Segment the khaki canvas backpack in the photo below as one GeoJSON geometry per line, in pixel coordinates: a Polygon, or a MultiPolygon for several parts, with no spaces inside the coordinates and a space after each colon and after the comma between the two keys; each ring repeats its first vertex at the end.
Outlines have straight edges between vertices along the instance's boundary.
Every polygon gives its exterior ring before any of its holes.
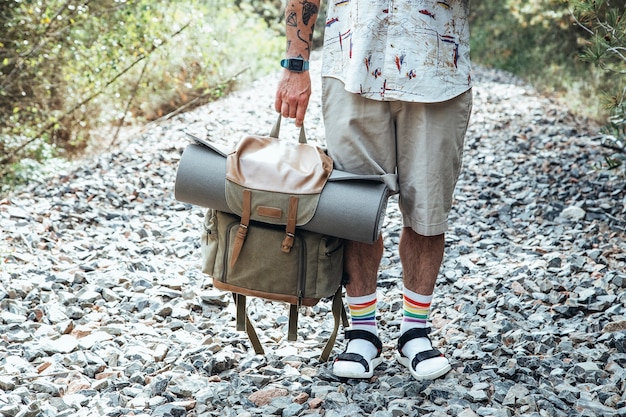
{"type": "Polygon", "coordinates": [[[307,144],[303,129],[298,143],[278,139],[280,117],[270,136],[248,136],[239,143],[236,150],[227,155],[226,184],[226,199],[231,213],[210,209],[206,213],[202,238],[202,271],[213,277],[213,286],[233,293],[237,309],[237,330],[246,330],[256,352],[262,354],[263,348],[246,312],[246,296],[260,297],[269,300],[290,303],[288,340],[297,339],[297,320],[300,307],[316,305],[321,299],[333,297],[334,329],[320,357],[322,361],[327,360],[333,348],[340,320],[347,327],[347,319],[341,296],[341,285],[343,265],[343,239],[302,229],[315,213],[321,192],[332,170],[332,160],[319,147],[307,144]]]}

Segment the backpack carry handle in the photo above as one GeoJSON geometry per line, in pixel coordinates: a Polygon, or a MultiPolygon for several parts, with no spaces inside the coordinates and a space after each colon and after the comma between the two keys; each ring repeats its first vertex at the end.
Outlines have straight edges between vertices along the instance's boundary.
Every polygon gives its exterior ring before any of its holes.
{"type": "MultiPolygon", "coordinates": [[[[281,120],[282,118],[280,113],[279,112],[278,117],[278,118],[272,129],[270,133],[270,137],[276,138],[278,139],[280,131],[281,120]]],[[[306,133],[305,135],[304,125],[303,125],[300,130],[299,138],[298,142],[303,144],[307,144],[306,133]]]]}

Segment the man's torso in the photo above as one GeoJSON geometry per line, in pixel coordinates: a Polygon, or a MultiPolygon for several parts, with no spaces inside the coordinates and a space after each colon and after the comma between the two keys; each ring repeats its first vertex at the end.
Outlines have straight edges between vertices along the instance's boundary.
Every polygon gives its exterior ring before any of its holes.
{"type": "Polygon", "coordinates": [[[396,100],[420,102],[441,102],[455,97],[471,88],[471,73],[468,18],[469,10],[469,0],[450,0],[444,1],[416,0],[332,0],[328,5],[326,24],[322,75],[337,78],[343,81],[347,90],[375,100],[396,100]]]}

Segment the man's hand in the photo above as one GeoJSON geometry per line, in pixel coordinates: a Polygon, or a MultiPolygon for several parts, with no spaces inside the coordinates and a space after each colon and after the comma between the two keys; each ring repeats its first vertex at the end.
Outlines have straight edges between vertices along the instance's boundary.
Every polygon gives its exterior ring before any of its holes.
{"type": "Polygon", "coordinates": [[[275,104],[275,108],[283,117],[290,118],[296,118],[295,123],[296,127],[302,127],[311,93],[311,79],[308,71],[300,72],[293,72],[285,69],[282,78],[279,83],[276,95],[275,104]]]}
{"type": "MultiPolygon", "coordinates": [[[[320,0],[287,0],[285,12],[285,24],[287,47],[285,57],[290,58],[296,58],[308,61],[310,54],[314,29],[320,6],[320,0]]],[[[277,90],[275,104],[275,108],[283,117],[296,119],[295,123],[297,127],[302,127],[311,92],[311,79],[308,71],[298,72],[285,69],[277,90]]]]}

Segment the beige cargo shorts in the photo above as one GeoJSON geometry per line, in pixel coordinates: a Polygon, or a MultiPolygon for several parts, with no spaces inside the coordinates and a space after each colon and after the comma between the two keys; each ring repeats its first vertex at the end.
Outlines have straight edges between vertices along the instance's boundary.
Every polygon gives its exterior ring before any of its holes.
{"type": "Polygon", "coordinates": [[[436,103],[421,103],[397,101],[376,101],[345,91],[343,83],[336,78],[323,77],[323,109],[327,147],[337,169],[360,174],[396,174],[398,179],[399,204],[404,226],[412,228],[416,233],[426,236],[440,235],[446,231],[448,215],[452,205],[453,193],[461,170],[464,141],[472,107],[472,89],[448,101],[436,103]]]}

